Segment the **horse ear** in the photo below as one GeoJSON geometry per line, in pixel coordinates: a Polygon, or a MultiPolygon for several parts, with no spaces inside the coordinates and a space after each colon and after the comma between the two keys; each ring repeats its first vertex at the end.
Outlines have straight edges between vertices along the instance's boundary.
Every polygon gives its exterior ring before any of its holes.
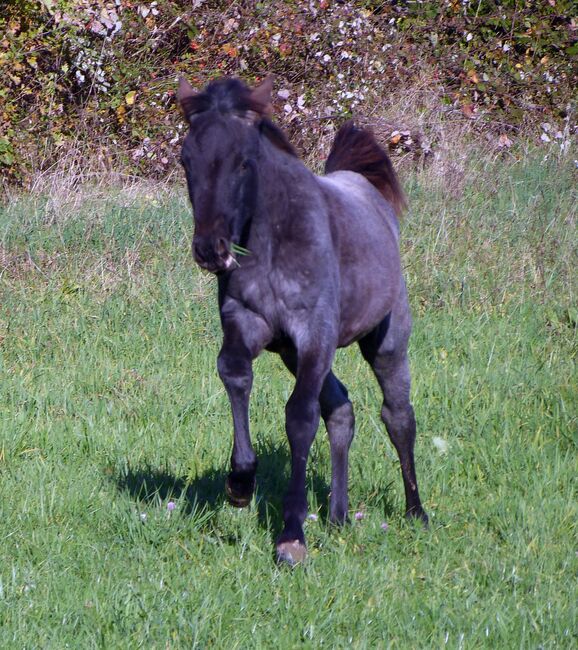
{"type": "Polygon", "coordinates": [[[252,90],[251,95],[251,99],[258,105],[263,107],[261,111],[265,114],[272,114],[272,103],[271,96],[273,87],[274,77],[273,75],[268,75],[261,83],[252,90]]]}
{"type": "Polygon", "coordinates": [[[179,84],[177,92],[177,98],[180,103],[189,98],[195,96],[196,92],[190,84],[182,75],[179,79],[179,84]]]}
{"type": "Polygon", "coordinates": [[[188,119],[190,111],[189,108],[190,104],[190,100],[195,97],[197,93],[194,89],[184,77],[179,77],[179,83],[177,93],[177,100],[179,104],[185,118],[188,119]]]}

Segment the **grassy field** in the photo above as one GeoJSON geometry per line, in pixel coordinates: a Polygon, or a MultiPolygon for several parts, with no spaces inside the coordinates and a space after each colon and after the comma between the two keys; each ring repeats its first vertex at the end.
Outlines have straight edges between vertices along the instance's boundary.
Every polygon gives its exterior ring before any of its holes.
{"type": "Polygon", "coordinates": [[[292,381],[274,356],[258,358],[252,405],[253,435],[260,457],[257,498],[248,510],[238,511],[225,504],[222,491],[232,440],[228,403],[214,366],[220,340],[213,279],[195,270],[189,255],[192,221],[184,193],[162,189],[87,191],[81,197],[21,197],[0,209],[0,648],[339,648],[569,648],[577,646],[577,523],[576,228],[575,163],[535,153],[516,162],[473,160],[465,177],[443,180],[426,171],[404,178],[412,208],[403,225],[403,252],[415,320],[411,351],[414,402],[418,424],[417,467],[431,528],[415,528],[403,520],[403,490],[397,460],[379,419],[379,393],[356,348],[338,353],[337,368],[356,406],[357,432],[351,455],[351,509],[364,517],[339,531],[326,523],[329,474],[328,444],[321,429],[309,465],[309,505],[318,518],[307,521],[309,563],[292,571],[273,564],[273,540],[280,527],[280,505],[289,465],[282,414],[292,381]]]}

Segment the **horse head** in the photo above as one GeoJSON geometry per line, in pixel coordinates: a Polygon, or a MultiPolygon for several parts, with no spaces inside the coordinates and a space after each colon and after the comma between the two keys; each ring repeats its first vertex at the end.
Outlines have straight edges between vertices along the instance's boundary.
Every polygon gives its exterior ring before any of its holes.
{"type": "Polygon", "coordinates": [[[267,119],[271,109],[272,77],[268,78],[252,89],[238,79],[226,78],[211,82],[203,92],[196,92],[184,79],[180,81],[177,98],[182,111],[189,125],[189,129],[182,146],[181,161],[185,171],[189,195],[194,214],[195,230],[193,241],[193,256],[200,267],[215,273],[233,270],[236,265],[234,249],[243,246],[252,215],[256,206],[258,190],[258,165],[261,134],[281,132],[267,119]]]}

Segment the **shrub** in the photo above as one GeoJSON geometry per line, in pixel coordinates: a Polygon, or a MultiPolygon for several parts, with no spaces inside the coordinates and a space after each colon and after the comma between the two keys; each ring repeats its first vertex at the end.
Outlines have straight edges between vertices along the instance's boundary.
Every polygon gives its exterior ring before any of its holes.
{"type": "MultiPolygon", "coordinates": [[[[569,121],[572,92],[576,85],[576,22],[570,0],[518,1],[371,2],[287,0],[273,3],[173,0],[140,4],[131,0],[9,0],[0,18],[0,93],[0,168],[4,183],[26,182],[32,175],[52,168],[68,154],[99,162],[99,169],[122,169],[132,174],[166,176],[172,168],[182,125],[173,101],[176,76],[184,74],[199,87],[211,78],[224,74],[240,75],[252,83],[270,72],[277,74],[277,115],[298,142],[317,142],[334,129],[333,121],[361,111],[361,119],[379,125],[386,105],[403,89],[418,86],[439,97],[439,111],[451,112],[484,128],[510,134],[525,123],[569,121]]],[[[410,134],[387,124],[390,145],[426,155],[433,144],[427,134],[410,134]]],[[[414,111],[425,110],[418,96],[414,111]]]]}

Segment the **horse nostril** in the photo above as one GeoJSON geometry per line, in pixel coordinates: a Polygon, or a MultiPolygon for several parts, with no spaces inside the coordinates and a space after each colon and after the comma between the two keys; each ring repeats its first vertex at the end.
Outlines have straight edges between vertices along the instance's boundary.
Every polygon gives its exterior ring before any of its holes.
{"type": "Polygon", "coordinates": [[[223,257],[229,252],[229,248],[228,243],[226,239],[221,237],[216,240],[215,247],[216,252],[218,256],[223,257]]]}

